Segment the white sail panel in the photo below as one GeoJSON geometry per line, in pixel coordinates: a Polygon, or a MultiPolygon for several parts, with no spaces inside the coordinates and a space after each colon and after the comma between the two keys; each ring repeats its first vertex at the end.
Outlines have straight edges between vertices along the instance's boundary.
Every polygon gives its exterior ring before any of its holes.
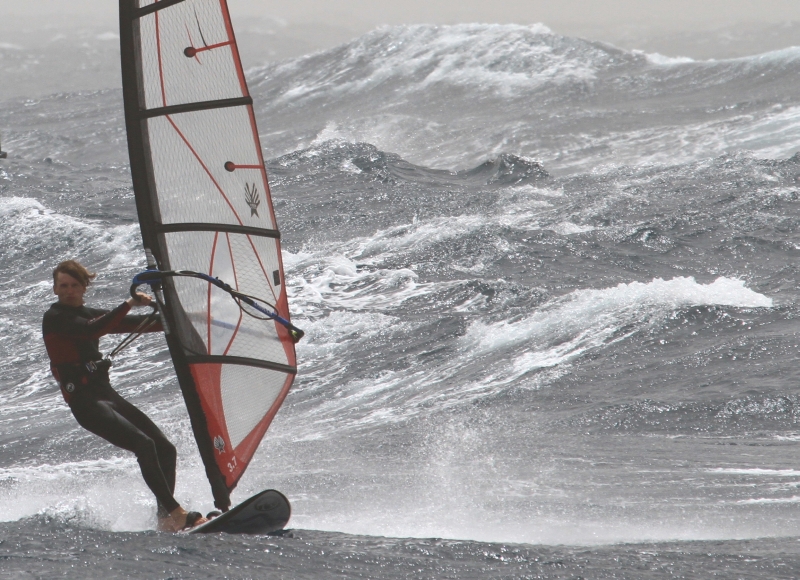
{"type": "Polygon", "coordinates": [[[262,368],[233,365],[223,365],[221,375],[221,394],[229,438],[234,449],[254,430],[269,412],[280,395],[286,380],[286,374],[262,368]]]}
{"type": "Polygon", "coordinates": [[[143,81],[146,109],[189,103],[240,97],[244,96],[246,89],[234,51],[233,39],[227,26],[219,0],[186,0],[140,19],[143,81]],[[202,51],[189,58],[185,52],[188,47],[202,51]]]}
{"type": "MultiPolygon", "coordinates": [[[[191,278],[176,278],[174,285],[182,306],[204,344],[204,352],[200,354],[236,356],[285,365],[294,365],[293,347],[289,347],[281,337],[276,323],[253,318],[243,314],[227,293],[206,282],[191,278]]],[[[179,263],[183,269],[206,272],[225,281],[242,293],[259,296],[278,303],[284,285],[275,285],[275,271],[280,275],[276,240],[269,238],[237,234],[208,232],[181,232],[164,235],[171,263],[179,263]]]]}
{"type": "Polygon", "coordinates": [[[275,229],[275,220],[269,200],[269,191],[263,166],[253,136],[249,107],[233,107],[153,118],[148,121],[153,170],[158,191],[158,202],[162,223],[212,222],[270,229],[275,229]],[[228,162],[248,167],[231,171],[225,168],[228,162]],[[222,132],[221,127],[229,129],[222,132]]]}

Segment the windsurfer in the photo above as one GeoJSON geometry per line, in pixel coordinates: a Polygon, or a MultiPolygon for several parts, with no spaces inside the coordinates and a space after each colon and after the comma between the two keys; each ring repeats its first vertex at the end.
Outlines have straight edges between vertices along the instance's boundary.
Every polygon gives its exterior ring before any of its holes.
{"type": "MultiPolygon", "coordinates": [[[[207,521],[199,513],[186,511],[174,498],[177,453],[174,446],[154,423],[141,411],[121,396],[111,387],[108,371],[110,365],[103,360],[99,348],[99,337],[107,334],[132,332],[146,317],[127,315],[132,306],[150,306],[151,298],[146,294],[138,293],[136,299],[130,298],[111,311],[85,307],[84,294],[95,275],[77,261],[70,260],[61,263],[53,270],[54,292],[58,299],[43,316],[44,341],[51,363],[51,371],[60,385],[62,393],[74,416],[81,426],[116,446],[135,453],[145,481],[158,501],[158,529],[162,531],[178,531],[207,521]]],[[[156,323],[148,332],[162,330],[161,325],[156,323]]]]}

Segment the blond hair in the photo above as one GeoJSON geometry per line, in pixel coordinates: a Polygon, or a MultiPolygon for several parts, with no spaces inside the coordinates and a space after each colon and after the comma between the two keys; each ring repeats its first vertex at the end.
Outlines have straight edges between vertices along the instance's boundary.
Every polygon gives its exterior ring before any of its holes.
{"type": "Polygon", "coordinates": [[[56,284],[58,275],[60,273],[64,273],[70,276],[79,282],[85,287],[88,287],[92,280],[96,277],[96,273],[91,272],[80,263],[74,260],[69,260],[59,263],[53,271],[54,286],[56,284]]]}

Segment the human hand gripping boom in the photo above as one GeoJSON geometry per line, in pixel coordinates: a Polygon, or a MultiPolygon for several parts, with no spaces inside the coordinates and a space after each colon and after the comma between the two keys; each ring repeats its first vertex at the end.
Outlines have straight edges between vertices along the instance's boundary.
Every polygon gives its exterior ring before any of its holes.
{"type": "Polygon", "coordinates": [[[131,306],[149,306],[154,304],[151,296],[141,292],[136,292],[132,294],[131,298],[126,301],[131,306]]]}

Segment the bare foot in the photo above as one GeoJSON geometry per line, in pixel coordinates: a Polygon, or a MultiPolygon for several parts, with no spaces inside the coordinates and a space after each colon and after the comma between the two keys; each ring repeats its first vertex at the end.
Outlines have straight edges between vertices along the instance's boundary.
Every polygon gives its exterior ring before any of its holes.
{"type": "Polygon", "coordinates": [[[197,512],[187,512],[184,508],[179,506],[165,517],[160,517],[158,523],[157,529],[160,531],[178,532],[189,529],[209,521],[197,512]]]}

